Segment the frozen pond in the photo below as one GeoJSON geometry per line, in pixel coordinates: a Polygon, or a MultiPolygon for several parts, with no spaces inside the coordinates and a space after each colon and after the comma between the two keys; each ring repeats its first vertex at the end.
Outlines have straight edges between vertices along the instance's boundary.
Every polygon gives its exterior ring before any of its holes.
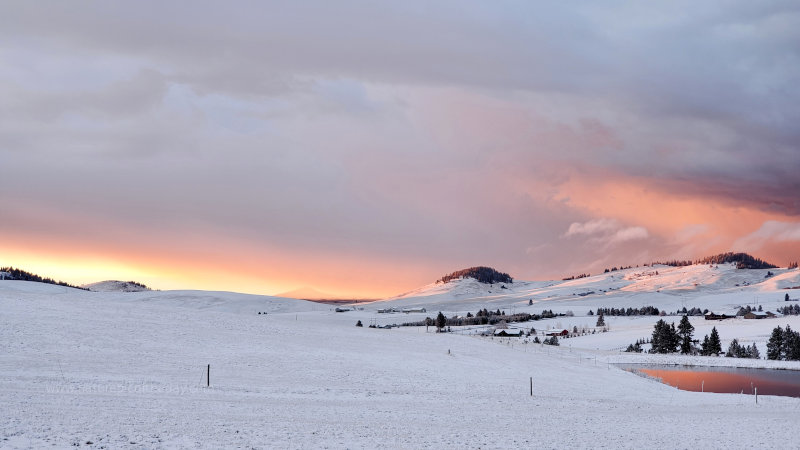
{"type": "Polygon", "coordinates": [[[620,365],[625,370],[649,377],[682,390],[701,392],[754,394],[769,395],[800,397],[800,371],[788,370],[718,367],[694,366],[644,365],[620,365]]]}

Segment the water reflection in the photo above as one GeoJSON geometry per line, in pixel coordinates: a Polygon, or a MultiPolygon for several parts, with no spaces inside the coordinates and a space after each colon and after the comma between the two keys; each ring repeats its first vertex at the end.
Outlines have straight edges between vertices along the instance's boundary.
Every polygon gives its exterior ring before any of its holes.
{"type": "Polygon", "coordinates": [[[786,370],[713,367],[679,366],[626,365],[624,369],[657,379],[664,383],[686,391],[725,393],[735,393],[754,394],[756,389],[759,395],[771,395],[800,397],[800,371],[786,370]]]}

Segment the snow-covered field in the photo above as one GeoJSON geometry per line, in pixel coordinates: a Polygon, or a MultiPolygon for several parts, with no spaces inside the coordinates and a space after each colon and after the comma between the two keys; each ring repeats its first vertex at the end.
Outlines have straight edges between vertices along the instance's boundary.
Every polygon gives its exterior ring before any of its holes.
{"type": "MultiPolygon", "coordinates": [[[[0,447],[5,448],[199,448],[800,448],[800,441],[789,431],[800,408],[800,399],[780,397],[736,395],[684,392],[615,368],[608,362],[655,361],[687,362],[679,357],[620,354],[618,348],[650,335],[657,317],[606,317],[610,332],[563,340],[560,348],[523,343],[520,338],[489,338],[453,333],[426,333],[424,328],[368,329],[371,320],[383,324],[434,316],[439,309],[449,316],[484,308],[534,312],[572,310],[576,316],[527,323],[540,329],[594,324],[596,317],[585,315],[591,308],[653,305],[671,312],[685,305],[732,313],[736,307],[756,301],[769,311],[783,305],[784,288],[800,284],[800,271],[776,271],[777,276],[764,280],[761,271],[736,271],[728,266],[679,268],[658,268],[659,275],[645,276],[648,267],[566,282],[513,283],[505,289],[475,285],[468,280],[431,286],[397,299],[359,306],[364,309],[337,314],[329,306],[296,300],[214,292],[187,291],[100,293],[18,281],[0,281],[0,447]],[[427,314],[377,314],[378,307],[425,306],[427,314]],[[211,364],[211,388],[205,387],[206,364],[211,364]],[[534,396],[530,396],[529,377],[533,378],[534,396]]],[[[800,330],[800,320],[795,317],[747,321],[739,319],[709,323],[693,318],[699,338],[716,324],[725,347],[731,338],[763,345],[773,326],[788,324],[800,330]]],[[[739,359],[689,357],[689,362],[723,364],[739,359]]],[[[781,367],[800,369],[800,363],[783,363],[781,367]]]]}

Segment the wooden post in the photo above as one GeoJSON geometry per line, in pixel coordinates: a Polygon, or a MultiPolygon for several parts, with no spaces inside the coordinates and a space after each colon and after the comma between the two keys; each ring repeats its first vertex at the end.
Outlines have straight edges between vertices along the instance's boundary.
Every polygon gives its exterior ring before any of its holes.
{"type": "Polygon", "coordinates": [[[704,379],[701,383],[701,392],[704,392],[704,379]]]}
{"type": "Polygon", "coordinates": [[[533,394],[533,388],[532,377],[530,377],[530,396],[534,395],[533,394]]]}
{"type": "Polygon", "coordinates": [[[755,398],[755,402],[757,405],[758,401],[757,392],[757,387],[754,388],[755,398]]]}
{"type": "Polygon", "coordinates": [[[207,387],[210,387],[210,364],[208,364],[207,367],[207,387]]]}

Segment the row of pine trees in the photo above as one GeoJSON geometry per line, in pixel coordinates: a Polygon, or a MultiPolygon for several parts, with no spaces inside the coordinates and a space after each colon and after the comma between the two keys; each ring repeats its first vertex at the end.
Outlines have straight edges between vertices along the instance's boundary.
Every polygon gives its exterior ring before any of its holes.
{"type": "MultiPolygon", "coordinates": [[[[705,336],[702,342],[693,339],[694,328],[689,321],[687,316],[683,316],[677,328],[674,323],[668,324],[662,319],[656,323],[650,341],[651,346],[650,353],[658,353],[662,354],[680,352],[681,354],[718,355],[722,354],[722,349],[720,337],[715,327],[713,327],[710,334],[705,336]],[[699,343],[699,348],[694,344],[699,343]]],[[[779,360],[796,361],[800,360],[800,332],[792,330],[788,324],[785,329],[779,326],[774,328],[770,338],[767,343],[767,360],[779,360]]],[[[725,356],[740,358],[760,358],[760,354],[755,344],[749,345],[742,345],[734,338],[729,345],[725,356]]],[[[626,352],[643,352],[641,345],[647,342],[638,339],[637,342],[628,346],[626,352]]]]}
{"type": "MultiPolygon", "coordinates": [[[[683,354],[697,354],[705,356],[722,354],[721,340],[718,332],[714,326],[709,335],[705,335],[702,341],[693,340],[694,328],[685,314],[676,328],[675,323],[668,324],[662,319],[655,324],[650,342],[651,346],[650,353],[658,353],[662,354],[679,352],[683,354]],[[695,344],[699,343],[699,347],[695,344]]],[[[750,358],[759,358],[760,355],[755,345],[741,346],[735,338],[731,343],[725,355],[729,357],[750,358]]],[[[626,352],[641,352],[643,341],[639,341],[628,346],[626,352]]]]}

